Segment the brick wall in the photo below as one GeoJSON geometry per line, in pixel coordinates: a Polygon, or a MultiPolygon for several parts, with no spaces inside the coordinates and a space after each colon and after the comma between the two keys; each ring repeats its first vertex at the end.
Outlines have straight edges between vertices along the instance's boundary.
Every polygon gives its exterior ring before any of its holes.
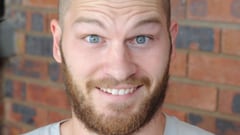
{"type": "Polygon", "coordinates": [[[239,69],[240,65],[240,0],[172,0],[172,10],[173,18],[179,21],[180,25],[179,35],[177,39],[177,55],[175,61],[173,61],[171,70],[172,75],[165,107],[166,111],[177,115],[181,118],[193,124],[209,130],[219,135],[235,135],[240,134],[240,80],[238,76],[240,75],[239,69]]]}
{"type": "MultiPolygon", "coordinates": [[[[1,134],[4,121],[4,110],[3,112],[4,108],[4,104],[3,95],[3,91],[0,90],[0,134],[1,134]]],[[[0,58],[0,87],[2,87],[2,82],[3,78],[2,77],[4,64],[6,60],[5,58],[0,58]]]]}
{"type": "Polygon", "coordinates": [[[60,68],[58,64],[56,64],[52,58],[52,39],[49,30],[49,23],[52,18],[56,18],[57,14],[57,0],[45,0],[44,2],[41,0],[5,0],[7,11],[6,10],[7,21],[15,27],[15,45],[17,52],[16,56],[10,59],[9,63],[5,66],[3,87],[5,99],[4,99],[5,117],[3,131],[3,135],[16,135],[27,131],[36,127],[42,126],[48,123],[69,117],[70,115],[68,102],[63,88],[62,79],[60,72],[60,68]]]}
{"type": "MultiPolygon", "coordinates": [[[[177,53],[176,57],[172,63],[171,72],[172,77],[169,83],[169,92],[164,107],[164,111],[177,116],[183,120],[211,131],[219,135],[233,135],[240,134],[240,73],[239,69],[240,65],[240,0],[176,0],[172,0],[172,10],[173,18],[179,21],[180,26],[180,30],[177,42],[177,53]]],[[[69,105],[63,88],[61,72],[60,66],[53,61],[52,56],[52,40],[49,31],[49,20],[57,16],[57,0],[48,0],[44,1],[38,0],[5,0],[7,7],[7,16],[10,24],[14,24],[15,32],[14,36],[17,53],[16,57],[11,58],[4,71],[3,89],[4,97],[4,110],[5,114],[3,130],[3,135],[13,135],[21,133],[43,125],[69,117],[69,105]]]]}

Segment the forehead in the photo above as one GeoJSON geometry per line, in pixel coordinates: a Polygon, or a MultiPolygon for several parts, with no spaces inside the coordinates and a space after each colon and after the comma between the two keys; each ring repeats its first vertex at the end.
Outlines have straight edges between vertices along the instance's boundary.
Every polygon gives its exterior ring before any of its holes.
{"type": "Polygon", "coordinates": [[[152,5],[157,5],[161,4],[163,0],[67,0],[69,1],[64,0],[60,0],[60,3],[70,6],[68,5],[74,5],[78,4],[83,5],[87,4],[87,5],[104,4],[111,6],[113,8],[119,8],[124,7],[128,5],[131,6],[132,4],[132,6],[136,5],[140,5],[144,6],[145,5],[149,5],[154,4],[152,5]]]}
{"type": "Polygon", "coordinates": [[[67,10],[66,11],[66,15],[69,17],[64,19],[64,21],[69,21],[74,18],[82,15],[97,18],[105,17],[109,18],[113,20],[119,21],[119,18],[123,18],[127,19],[134,18],[134,16],[137,20],[137,16],[141,18],[142,16],[140,15],[150,16],[154,16],[159,17],[159,20],[163,21],[165,20],[163,6],[161,0],[73,0],[69,1],[67,10]]]}

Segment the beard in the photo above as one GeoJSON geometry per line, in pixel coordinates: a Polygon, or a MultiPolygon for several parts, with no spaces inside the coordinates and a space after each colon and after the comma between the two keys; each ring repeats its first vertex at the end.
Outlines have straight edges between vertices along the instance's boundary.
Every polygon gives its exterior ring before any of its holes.
{"type": "Polygon", "coordinates": [[[142,127],[143,127],[152,119],[155,114],[161,107],[165,98],[168,81],[169,75],[169,68],[170,58],[169,60],[163,76],[161,80],[159,80],[153,88],[150,87],[151,85],[150,79],[147,77],[131,77],[124,81],[120,82],[112,78],[106,78],[99,80],[93,80],[85,81],[85,87],[78,87],[77,82],[73,80],[72,76],[67,67],[63,54],[61,49],[63,64],[62,63],[65,80],[66,91],[70,100],[74,114],[80,122],[82,122],[88,130],[95,132],[102,135],[128,135],[138,131],[142,127]],[[124,84],[137,85],[142,84],[146,87],[146,91],[154,91],[150,95],[145,97],[142,101],[138,107],[137,112],[131,113],[126,113],[125,112],[130,106],[126,104],[119,105],[112,104],[108,106],[111,110],[118,114],[125,113],[125,117],[119,115],[109,116],[102,114],[98,113],[92,104],[91,99],[87,94],[89,95],[93,89],[96,89],[96,86],[102,86],[100,87],[110,88],[118,84],[124,84]],[[86,90],[86,93],[82,92],[86,90]]]}

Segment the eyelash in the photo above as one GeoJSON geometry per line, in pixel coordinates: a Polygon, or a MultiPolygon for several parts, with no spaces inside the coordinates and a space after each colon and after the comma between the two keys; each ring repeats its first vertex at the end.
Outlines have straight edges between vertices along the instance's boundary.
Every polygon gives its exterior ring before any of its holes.
{"type": "MultiPolygon", "coordinates": [[[[148,39],[147,43],[144,43],[141,45],[148,44],[148,42],[153,41],[155,39],[153,35],[148,35],[140,34],[142,35],[138,35],[133,37],[126,41],[130,41],[130,45],[132,45],[131,42],[136,42],[136,40],[137,38],[142,36],[143,37],[148,38],[147,41],[148,39]]],[[[137,44],[138,44],[138,43],[137,42],[137,44]]]]}
{"type": "Polygon", "coordinates": [[[87,34],[85,35],[80,37],[80,39],[85,41],[86,42],[90,44],[98,44],[103,43],[104,42],[104,38],[103,37],[98,35],[99,34],[87,34]],[[99,43],[98,42],[94,43],[91,43],[90,40],[92,35],[92,39],[94,35],[96,39],[96,37],[99,38],[99,43]]]}
{"type": "MultiPolygon", "coordinates": [[[[98,35],[99,34],[90,34],[83,36],[80,38],[84,40],[90,44],[100,44],[104,42],[105,42],[103,37],[98,35]],[[88,41],[87,40],[88,36],[90,39],[90,36],[98,36],[96,37],[100,38],[100,42],[98,43],[91,43],[88,41]]],[[[155,39],[154,35],[148,35],[140,34],[138,35],[137,35],[131,38],[128,38],[125,43],[129,45],[134,45],[132,43],[133,41],[133,43],[137,41],[136,40],[137,38],[142,36],[149,39],[148,40],[147,42],[152,41],[155,39]]],[[[145,44],[144,42],[143,44],[145,44]]]]}

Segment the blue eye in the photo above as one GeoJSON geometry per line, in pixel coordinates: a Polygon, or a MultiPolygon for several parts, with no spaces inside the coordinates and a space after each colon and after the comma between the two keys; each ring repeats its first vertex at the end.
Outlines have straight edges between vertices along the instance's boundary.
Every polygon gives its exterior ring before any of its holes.
{"type": "Polygon", "coordinates": [[[135,42],[138,44],[146,44],[148,42],[149,38],[149,37],[143,35],[139,35],[141,36],[137,36],[135,39],[135,42]]]}
{"type": "Polygon", "coordinates": [[[144,47],[150,45],[153,40],[154,42],[154,38],[153,35],[138,35],[136,36],[135,36],[131,38],[128,39],[126,43],[131,46],[140,47],[144,47]]]}
{"type": "Polygon", "coordinates": [[[87,42],[95,44],[101,42],[101,37],[100,37],[97,35],[90,35],[86,37],[87,42]]]}
{"type": "Polygon", "coordinates": [[[136,40],[136,43],[140,44],[144,44],[146,41],[147,40],[145,36],[137,36],[135,40],[136,40]]]}

